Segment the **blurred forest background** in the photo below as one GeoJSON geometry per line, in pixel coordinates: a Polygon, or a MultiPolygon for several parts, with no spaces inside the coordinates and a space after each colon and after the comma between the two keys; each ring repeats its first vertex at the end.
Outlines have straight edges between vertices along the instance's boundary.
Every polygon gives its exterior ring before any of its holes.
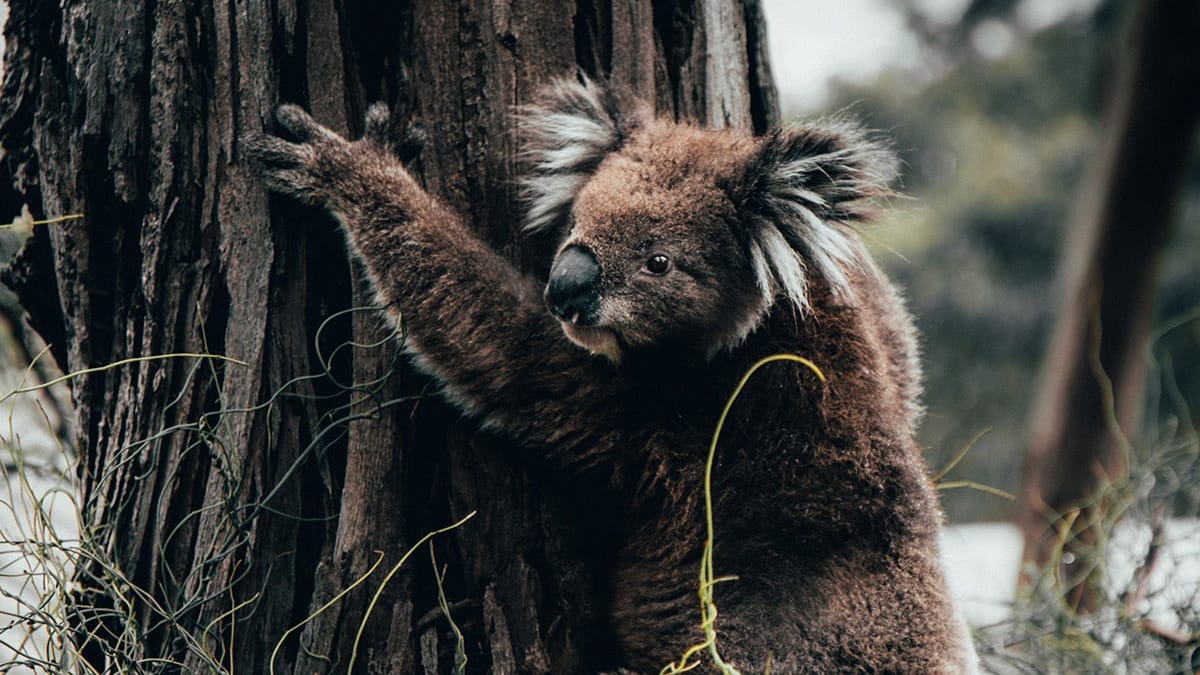
{"type": "MultiPolygon", "coordinates": [[[[843,31],[877,25],[886,34],[883,61],[875,74],[856,57],[843,58],[850,82],[834,80],[828,91],[789,89],[785,36],[805,40],[803,23],[773,27],[773,62],[785,111],[791,118],[848,112],[892,136],[904,163],[901,198],[892,203],[894,213],[870,234],[877,260],[904,289],[923,336],[928,412],[921,437],[935,472],[970,445],[971,449],[946,478],[972,481],[1016,494],[1020,484],[1030,416],[1040,366],[1062,297],[1057,278],[1064,239],[1091,163],[1097,160],[1104,112],[1135,2],[1115,0],[885,0],[853,3],[862,14],[844,22],[843,31]]],[[[1135,446],[1149,448],[1172,441],[1177,425],[1200,412],[1200,163],[1194,138],[1189,170],[1160,272],[1155,322],[1148,358],[1147,409],[1135,446]]],[[[956,489],[941,492],[951,522],[1014,518],[1015,503],[978,490],[956,489]]],[[[779,1],[765,3],[768,20],[816,15],[817,10],[779,1]]],[[[839,35],[835,26],[824,42],[849,50],[870,41],[870,36],[839,35]]]]}

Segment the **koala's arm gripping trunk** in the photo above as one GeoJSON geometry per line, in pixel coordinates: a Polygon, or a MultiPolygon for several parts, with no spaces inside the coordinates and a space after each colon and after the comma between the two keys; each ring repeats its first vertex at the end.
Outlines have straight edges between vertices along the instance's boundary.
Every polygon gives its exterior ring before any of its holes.
{"type": "MultiPolygon", "coordinates": [[[[473,235],[453,212],[424,193],[406,175],[406,193],[415,196],[410,222],[374,220],[369,213],[343,220],[352,247],[363,260],[389,314],[403,320],[407,333],[406,348],[416,357],[418,366],[440,380],[446,396],[466,411],[481,418],[485,424],[523,439],[535,439],[562,450],[583,440],[564,437],[566,430],[580,427],[565,422],[595,408],[582,402],[604,395],[592,388],[607,381],[617,388],[615,370],[607,363],[568,342],[541,302],[541,288],[473,235]]],[[[614,427],[599,420],[587,427],[601,429],[614,427]]]]}
{"type": "Polygon", "coordinates": [[[265,135],[247,139],[246,147],[272,189],[329,210],[340,220],[351,248],[365,264],[373,285],[391,317],[404,321],[407,348],[420,367],[440,381],[448,398],[486,425],[528,441],[544,443],[570,463],[587,462],[609,444],[585,431],[618,428],[614,421],[577,419],[582,412],[601,410],[603,415],[620,416],[617,373],[608,363],[570,344],[544,307],[539,286],[472,234],[453,211],[424,192],[383,143],[383,110],[371,109],[364,139],[351,143],[321,126],[296,106],[283,106],[278,121],[300,140],[296,144],[265,135]],[[608,395],[613,405],[595,406],[595,401],[608,395]]]}

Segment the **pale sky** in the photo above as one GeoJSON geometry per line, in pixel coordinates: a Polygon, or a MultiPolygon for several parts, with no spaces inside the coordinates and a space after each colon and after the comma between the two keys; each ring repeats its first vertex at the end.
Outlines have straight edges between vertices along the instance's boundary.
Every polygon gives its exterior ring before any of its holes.
{"type": "Polygon", "coordinates": [[[920,54],[918,42],[905,26],[904,17],[885,0],[761,0],[767,25],[768,41],[772,68],[784,109],[811,110],[820,106],[828,93],[829,80],[834,77],[855,82],[869,82],[887,65],[917,66],[920,54]]]}
{"type": "MultiPolygon", "coordinates": [[[[858,83],[868,83],[887,67],[915,68],[921,65],[921,51],[917,38],[907,29],[904,18],[893,0],[761,0],[766,19],[771,66],[785,111],[809,112],[820,108],[828,95],[830,80],[837,79],[858,83]]],[[[1013,16],[1021,31],[1030,35],[1073,14],[1091,12],[1098,0],[1021,0],[1013,16]]],[[[1011,28],[997,20],[980,25],[971,41],[984,57],[1001,58],[1015,45],[1011,28]]],[[[949,24],[959,20],[968,0],[917,0],[917,5],[931,21],[949,24]]]]}

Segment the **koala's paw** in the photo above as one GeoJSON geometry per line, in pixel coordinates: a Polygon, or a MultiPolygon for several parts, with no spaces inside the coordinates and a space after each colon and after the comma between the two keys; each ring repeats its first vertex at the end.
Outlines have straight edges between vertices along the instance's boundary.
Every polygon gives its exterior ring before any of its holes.
{"type": "Polygon", "coordinates": [[[407,217],[404,196],[418,189],[402,164],[405,147],[421,134],[411,127],[397,131],[385,105],[375,104],[367,114],[364,137],[352,142],[318,123],[299,106],[281,105],[276,114],[281,134],[293,140],[265,134],[250,135],[241,140],[248,161],[259,169],[268,188],[314,206],[326,208],[343,222],[369,217],[403,220],[407,217]]]}
{"type": "Polygon", "coordinates": [[[334,188],[345,175],[347,168],[353,165],[351,143],[318,123],[299,106],[287,104],[279,107],[276,116],[279,126],[297,141],[291,142],[279,137],[263,134],[253,134],[243,138],[242,145],[250,162],[256,165],[271,190],[292,196],[308,204],[336,208],[334,188]]]}

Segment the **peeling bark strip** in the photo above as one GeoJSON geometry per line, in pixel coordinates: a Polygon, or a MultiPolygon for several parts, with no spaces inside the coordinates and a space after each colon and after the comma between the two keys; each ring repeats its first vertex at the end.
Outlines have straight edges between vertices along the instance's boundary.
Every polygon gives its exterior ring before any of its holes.
{"type": "Polygon", "coordinates": [[[578,495],[558,493],[539,468],[503,459],[514,452],[462,422],[407,369],[374,313],[337,314],[368,303],[331,225],[313,212],[269,197],[239,161],[239,136],[272,126],[270,111],[281,101],[301,103],[334,128],[357,131],[368,102],[381,100],[430,131],[418,167],[428,188],[473,218],[474,227],[532,270],[544,264],[537,241],[518,241],[512,110],[548,79],[583,67],[682,117],[720,126],[761,127],[778,114],[762,48],[757,3],[713,0],[540,3],[515,6],[502,2],[186,2],[180,0],[47,3],[22,0],[11,3],[0,114],[0,206],[29,203],[37,218],[83,212],[85,219],[40,230],[6,276],[66,370],[75,371],[142,356],[205,351],[244,360],[249,367],[185,359],[141,363],[73,379],[86,524],[91,534],[70,619],[84,657],[99,670],[160,671],[165,658],[188,672],[235,671],[284,673],[345,672],[367,605],[381,592],[362,634],[356,662],[362,672],[440,672],[453,662],[454,640],[439,612],[432,569],[416,559],[383,587],[383,577],[413,541],[477,508],[481,514],[438,544],[447,598],[466,637],[470,672],[567,672],[603,666],[609,651],[601,621],[605,561],[589,560],[591,539],[604,525],[588,521],[578,495]],[[133,613],[128,625],[108,610],[133,613]]]}
{"type": "Polygon", "coordinates": [[[746,78],[748,70],[748,57],[744,19],[741,2],[734,0],[710,0],[702,4],[706,43],[706,58],[705,62],[707,117],[710,126],[717,128],[731,127],[745,129],[753,128],[750,116],[750,99],[746,78]]]}

